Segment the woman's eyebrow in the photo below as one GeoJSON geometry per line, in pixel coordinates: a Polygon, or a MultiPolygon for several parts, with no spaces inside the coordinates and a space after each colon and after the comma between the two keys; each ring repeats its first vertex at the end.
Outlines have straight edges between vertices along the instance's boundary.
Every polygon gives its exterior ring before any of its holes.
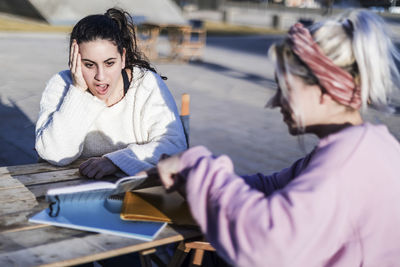
{"type": "Polygon", "coordinates": [[[95,64],[95,62],[91,60],[83,58],[82,61],[87,61],[91,63],[95,64]]]}
{"type": "MultiPolygon", "coordinates": [[[[87,61],[95,64],[96,62],[89,59],[83,58],[82,61],[87,61]]],[[[105,60],[102,62],[106,62],[110,60],[114,60],[117,58],[109,58],[105,60]]]]}

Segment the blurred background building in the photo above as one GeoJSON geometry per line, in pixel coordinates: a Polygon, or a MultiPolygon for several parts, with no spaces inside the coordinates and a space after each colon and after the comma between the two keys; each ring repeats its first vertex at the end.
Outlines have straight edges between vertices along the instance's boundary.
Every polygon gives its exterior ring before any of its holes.
{"type": "Polygon", "coordinates": [[[140,23],[144,21],[161,24],[181,24],[185,23],[181,10],[175,2],[171,0],[84,0],[0,0],[0,12],[12,14],[31,18],[48,22],[53,25],[73,25],[80,19],[91,14],[103,14],[108,8],[116,6],[122,8],[133,15],[135,20],[140,23]]]}
{"type": "Polygon", "coordinates": [[[222,8],[227,5],[240,3],[246,5],[257,4],[266,6],[267,5],[273,6],[276,5],[280,5],[288,7],[315,8],[319,8],[328,6],[349,7],[382,7],[388,9],[394,6],[400,6],[400,0],[174,0],[180,7],[184,8],[190,6],[191,9],[193,6],[199,9],[217,9],[222,8]]]}
{"type": "Polygon", "coordinates": [[[400,1],[394,0],[145,0],[85,0],[85,4],[80,0],[0,0],[0,12],[27,17],[46,22],[52,25],[73,25],[81,18],[89,14],[102,13],[107,9],[114,6],[121,7],[132,14],[136,23],[147,22],[161,24],[186,24],[188,19],[215,20],[231,24],[266,27],[284,30],[297,21],[317,21],[326,15],[334,13],[350,7],[365,7],[377,12],[392,14],[400,13],[400,1]]]}
{"type": "Polygon", "coordinates": [[[226,23],[233,24],[267,27],[284,30],[297,21],[301,21],[308,22],[317,21],[327,15],[335,14],[349,8],[368,8],[373,11],[381,13],[382,16],[397,20],[397,13],[400,13],[400,1],[394,0],[214,0],[174,0],[177,5],[182,9],[185,15],[207,10],[213,10],[219,13],[219,17],[215,15],[213,19],[217,18],[226,23]]]}
{"type": "MultiPolygon", "coordinates": [[[[317,10],[325,12],[334,8],[366,7],[379,12],[385,12],[398,13],[400,4],[400,0],[145,0],[85,0],[85,4],[80,0],[0,0],[0,12],[12,14],[31,18],[47,22],[53,25],[72,25],[79,19],[89,14],[102,13],[109,7],[116,6],[123,8],[134,15],[139,23],[143,21],[158,23],[172,23],[177,24],[186,22],[181,12],[188,13],[200,10],[212,10],[221,12],[222,18],[229,21],[229,18],[232,8],[272,10],[283,12],[283,8],[297,8],[310,9],[311,14],[317,10]]],[[[241,13],[236,10],[233,13],[241,13]]]]}

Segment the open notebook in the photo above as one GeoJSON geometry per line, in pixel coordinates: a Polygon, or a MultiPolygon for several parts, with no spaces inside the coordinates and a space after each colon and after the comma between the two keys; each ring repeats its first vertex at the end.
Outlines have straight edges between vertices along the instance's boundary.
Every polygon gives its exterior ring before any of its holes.
{"type": "Polygon", "coordinates": [[[46,193],[46,198],[49,203],[49,208],[40,212],[29,219],[30,222],[41,223],[70,228],[76,229],[117,235],[127,237],[135,238],[148,241],[154,239],[167,223],[163,222],[133,221],[122,220],[120,216],[122,205],[122,199],[115,199],[111,196],[128,191],[149,182],[147,176],[134,176],[121,179],[115,183],[103,182],[94,182],[88,184],[51,189],[46,193]]]}
{"type": "Polygon", "coordinates": [[[190,212],[189,206],[184,198],[178,192],[166,193],[162,187],[153,187],[151,188],[143,189],[132,192],[126,192],[121,213],[121,218],[125,220],[165,222],[180,225],[197,225],[190,212]]]}

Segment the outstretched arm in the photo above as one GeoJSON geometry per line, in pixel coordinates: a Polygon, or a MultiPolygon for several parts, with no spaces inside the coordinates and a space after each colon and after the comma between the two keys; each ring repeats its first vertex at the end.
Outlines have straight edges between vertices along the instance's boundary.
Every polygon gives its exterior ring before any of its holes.
{"type": "Polygon", "coordinates": [[[267,196],[271,194],[275,191],[283,188],[291,181],[300,174],[302,170],[306,167],[312,154],[312,152],[305,157],[298,160],[289,167],[282,170],[274,173],[270,175],[264,175],[259,173],[252,175],[248,175],[242,176],[247,184],[253,189],[258,190],[262,192],[267,196]]]}
{"type": "Polygon", "coordinates": [[[208,240],[225,259],[238,266],[294,266],[296,262],[297,266],[312,265],[324,265],[327,259],[323,255],[332,255],[336,248],[321,245],[325,242],[332,244],[339,244],[342,237],[340,233],[348,223],[345,216],[341,216],[337,207],[337,197],[338,191],[323,183],[318,185],[314,183],[323,173],[309,172],[298,177],[284,188],[277,191],[268,197],[263,193],[250,187],[243,178],[234,174],[232,162],[227,156],[213,157],[210,152],[203,147],[195,147],[185,152],[181,155],[169,158],[164,165],[162,160],[158,165],[158,170],[162,181],[166,188],[170,188],[179,176],[185,177],[186,183],[185,187],[187,198],[192,213],[208,240]]]}

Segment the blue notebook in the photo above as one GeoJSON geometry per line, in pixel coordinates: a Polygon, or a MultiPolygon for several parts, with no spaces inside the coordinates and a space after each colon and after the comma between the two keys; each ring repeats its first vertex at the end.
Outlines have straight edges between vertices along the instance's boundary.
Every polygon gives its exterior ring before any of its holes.
{"type": "Polygon", "coordinates": [[[127,237],[135,238],[147,241],[153,240],[161,230],[165,227],[166,223],[155,222],[131,221],[125,221],[120,218],[120,214],[122,206],[122,199],[114,199],[109,196],[132,189],[135,185],[140,184],[139,180],[145,179],[147,177],[129,177],[121,179],[115,183],[103,182],[97,182],[89,184],[52,189],[47,192],[46,198],[49,203],[49,208],[38,213],[29,219],[30,222],[40,223],[76,229],[101,233],[112,234],[127,237]]]}

